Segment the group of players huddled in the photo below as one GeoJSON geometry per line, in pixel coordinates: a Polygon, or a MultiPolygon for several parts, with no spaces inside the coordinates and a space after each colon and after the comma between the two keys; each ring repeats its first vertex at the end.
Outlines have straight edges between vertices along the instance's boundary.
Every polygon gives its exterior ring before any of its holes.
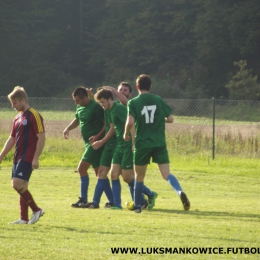
{"type": "MultiPolygon", "coordinates": [[[[75,117],[62,133],[66,140],[71,130],[79,126],[85,146],[85,151],[78,165],[78,170],[80,177],[80,196],[78,201],[70,206],[77,208],[99,209],[101,197],[104,191],[108,201],[104,207],[113,210],[122,210],[120,174],[129,187],[132,203],[128,204],[128,209],[140,214],[144,208],[152,211],[158,194],[144,185],[144,180],[148,164],[152,161],[157,164],[162,177],[169,183],[179,196],[185,210],[189,210],[190,202],[186,194],[182,189],[176,177],[170,173],[169,160],[165,137],[165,123],[173,123],[172,108],[165,103],[161,97],[149,93],[152,86],[151,78],[147,75],[143,74],[136,78],[136,87],[139,94],[137,97],[130,99],[132,92],[131,86],[126,82],[120,82],[118,89],[108,86],[100,87],[93,96],[92,90],[81,87],[76,88],[72,93],[72,97],[77,107],[75,117]],[[89,178],[88,171],[91,165],[97,177],[97,181],[92,202],[89,202],[88,195],[89,178]],[[108,177],[110,171],[111,185],[108,177]]],[[[0,155],[0,162],[16,143],[12,175],[13,188],[20,194],[21,219],[10,223],[17,224],[33,224],[43,215],[44,211],[36,205],[28,189],[28,183],[32,170],[39,167],[38,159],[43,148],[45,139],[43,121],[41,115],[28,105],[27,97],[23,88],[17,86],[12,93],[8,96],[14,108],[21,113],[14,120],[13,130],[0,155]],[[33,210],[32,218],[28,220],[28,206],[33,210]],[[17,92],[24,92],[25,97],[12,94],[17,92]],[[17,105],[17,102],[24,105],[17,105]]]]}

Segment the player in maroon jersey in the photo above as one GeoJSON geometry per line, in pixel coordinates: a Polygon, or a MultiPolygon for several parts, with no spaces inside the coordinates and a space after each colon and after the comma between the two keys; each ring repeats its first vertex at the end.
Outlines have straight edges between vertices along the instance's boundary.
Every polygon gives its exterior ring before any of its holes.
{"type": "Polygon", "coordinates": [[[44,213],[43,209],[39,208],[35,202],[32,195],[28,189],[28,184],[32,171],[39,168],[39,158],[44,146],[45,140],[45,131],[42,116],[33,108],[29,106],[26,92],[25,92],[24,88],[17,86],[8,96],[13,108],[20,113],[14,118],[12,130],[10,136],[7,140],[0,154],[0,163],[1,163],[5,155],[15,146],[12,171],[12,186],[20,194],[20,219],[8,224],[34,224],[44,213]],[[31,219],[28,218],[28,208],[30,207],[33,213],[31,219]]]}

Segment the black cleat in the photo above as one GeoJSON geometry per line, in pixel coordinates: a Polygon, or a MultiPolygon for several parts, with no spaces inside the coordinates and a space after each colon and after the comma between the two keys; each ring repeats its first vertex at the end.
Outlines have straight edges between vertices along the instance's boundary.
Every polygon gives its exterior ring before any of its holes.
{"type": "Polygon", "coordinates": [[[134,210],[135,213],[141,213],[142,211],[142,206],[138,207],[135,207],[134,210]]]}
{"type": "Polygon", "coordinates": [[[190,208],[190,202],[186,194],[182,191],[181,190],[180,197],[180,198],[182,202],[184,209],[185,210],[189,210],[190,208]]]}
{"type": "Polygon", "coordinates": [[[107,202],[107,204],[106,202],[104,208],[110,208],[114,206],[115,206],[115,204],[111,202],[107,202]]]}
{"type": "Polygon", "coordinates": [[[142,210],[147,208],[148,207],[148,203],[147,200],[144,200],[142,204],[141,203],[141,208],[142,210]]]}
{"type": "Polygon", "coordinates": [[[78,202],[71,204],[71,207],[78,208],[85,208],[87,204],[83,199],[79,197],[79,198],[78,202]]]}
{"type": "Polygon", "coordinates": [[[96,205],[92,203],[87,203],[86,208],[91,209],[98,209],[99,207],[99,205],[96,205]]]}

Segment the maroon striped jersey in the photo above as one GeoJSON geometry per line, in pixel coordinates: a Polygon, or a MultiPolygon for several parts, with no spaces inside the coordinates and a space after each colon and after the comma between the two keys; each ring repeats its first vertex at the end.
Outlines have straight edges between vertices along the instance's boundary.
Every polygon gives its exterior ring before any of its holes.
{"type": "Polygon", "coordinates": [[[22,112],[15,117],[13,121],[13,125],[11,133],[11,136],[15,138],[15,150],[14,155],[13,162],[16,163],[21,160],[28,162],[32,162],[36,149],[38,139],[37,134],[45,131],[42,117],[34,108],[30,107],[29,109],[22,113],[22,112]]]}

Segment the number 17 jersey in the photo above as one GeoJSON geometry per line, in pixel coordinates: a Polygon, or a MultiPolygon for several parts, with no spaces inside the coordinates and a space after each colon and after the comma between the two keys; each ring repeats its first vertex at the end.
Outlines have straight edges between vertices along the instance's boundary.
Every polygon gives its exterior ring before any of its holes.
{"type": "Polygon", "coordinates": [[[134,117],[135,131],[136,131],[135,138],[135,148],[149,148],[166,146],[165,135],[165,119],[172,114],[172,108],[165,103],[159,96],[148,93],[145,94],[141,94],[135,98],[131,99],[128,103],[127,107],[128,109],[128,113],[134,117]]]}

